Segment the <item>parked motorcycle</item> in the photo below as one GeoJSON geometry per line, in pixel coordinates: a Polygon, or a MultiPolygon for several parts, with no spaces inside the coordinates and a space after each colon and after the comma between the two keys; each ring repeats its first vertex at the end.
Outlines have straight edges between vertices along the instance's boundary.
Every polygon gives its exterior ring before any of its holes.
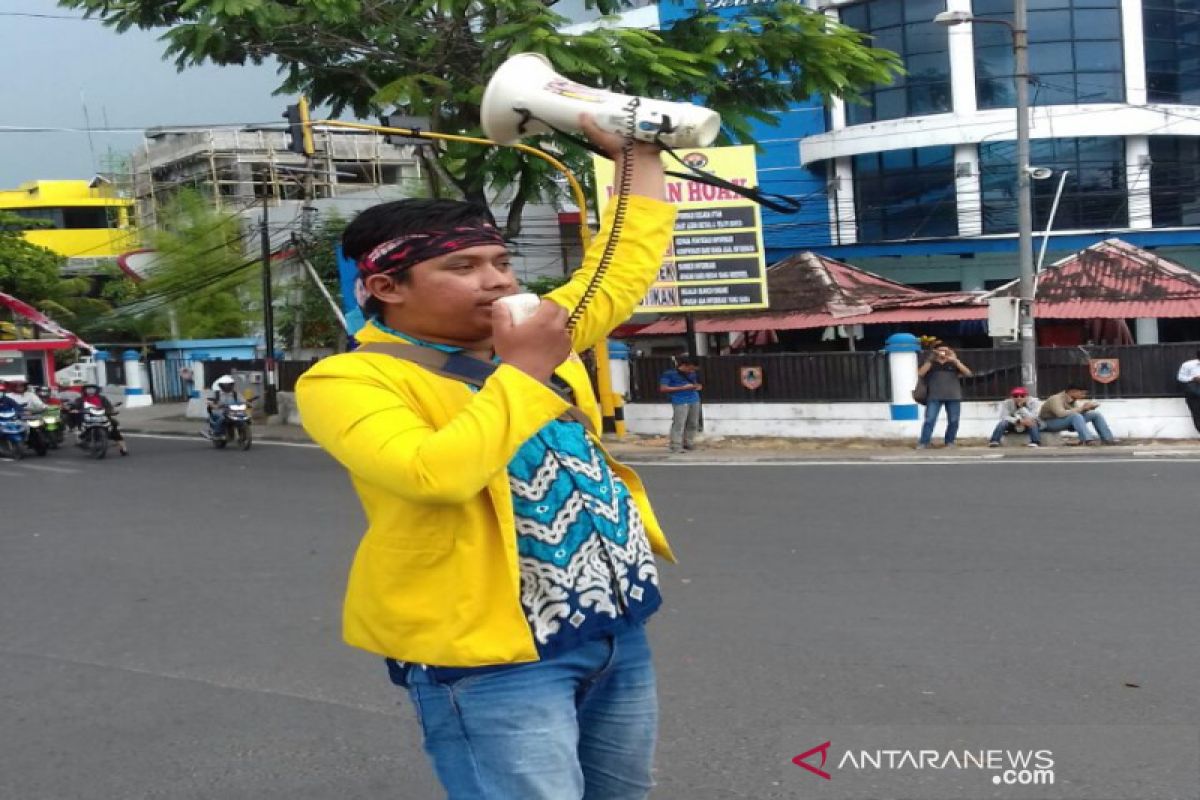
{"type": "Polygon", "coordinates": [[[0,408],[0,457],[16,460],[23,459],[25,452],[25,443],[29,428],[20,410],[15,408],[0,408]]]}
{"type": "Polygon", "coordinates": [[[50,440],[45,425],[43,413],[25,414],[24,420],[27,426],[26,443],[38,456],[45,456],[50,448],[50,440]]]}
{"type": "Polygon", "coordinates": [[[228,443],[234,443],[243,451],[250,449],[252,442],[251,426],[252,422],[247,403],[243,402],[226,406],[223,410],[223,424],[221,433],[213,432],[211,438],[213,445],[218,449],[224,449],[228,443]]]}
{"type": "Polygon", "coordinates": [[[92,458],[103,459],[106,454],[110,437],[111,428],[109,419],[103,408],[86,404],[82,410],[82,415],[79,439],[79,444],[92,458]]]}

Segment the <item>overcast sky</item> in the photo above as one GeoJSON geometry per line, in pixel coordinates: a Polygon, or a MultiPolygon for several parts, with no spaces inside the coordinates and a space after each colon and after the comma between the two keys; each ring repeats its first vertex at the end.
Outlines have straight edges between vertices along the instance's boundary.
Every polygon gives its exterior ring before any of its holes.
{"type": "MultiPolygon", "coordinates": [[[[271,96],[280,79],[270,67],[200,67],[177,73],[173,64],[162,60],[163,44],[157,40],[158,33],[132,30],[120,35],[96,21],[57,18],[78,16],[76,12],[59,8],[54,0],[0,0],[0,188],[14,188],[21,182],[37,179],[89,178],[103,165],[106,151],[128,152],[142,140],[140,134],[92,134],[90,147],[87,133],[5,133],[5,127],[87,128],[83,106],[86,102],[92,128],[125,128],[137,130],[162,125],[280,121],[288,99],[271,96]],[[55,18],[25,17],[18,14],[51,15],[55,18]]],[[[555,10],[576,18],[584,0],[562,0],[555,10]]]]}

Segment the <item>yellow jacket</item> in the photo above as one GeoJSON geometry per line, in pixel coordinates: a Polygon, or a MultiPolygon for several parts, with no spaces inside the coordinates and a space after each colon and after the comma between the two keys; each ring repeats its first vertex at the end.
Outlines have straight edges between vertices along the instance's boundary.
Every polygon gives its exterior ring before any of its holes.
{"type": "MultiPolygon", "coordinates": [[[[569,406],[555,392],[512,366],[501,365],[477,393],[459,381],[435,375],[414,364],[384,354],[350,353],[324,359],[301,377],[295,393],[308,434],[348,470],[369,522],[350,571],[343,618],[344,639],[353,646],[405,661],[455,667],[537,661],[537,650],[519,599],[520,575],[507,465],[524,442],[569,406]]],[[[575,330],[572,344],[577,352],[590,348],[630,315],[656,276],[672,232],[675,210],[665,203],[634,195],[606,277],[575,330]]],[[[604,453],[614,472],[627,484],[643,518],[653,551],[674,560],[638,475],[604,453]]],[[[569,310],[580,299],[605,247],[613,203],[599,236],[570,282],[547,296],[569,310]]],[[[584,364],[574,354],[555,371],[573,390],[578,405],[600,430],[600,411],[584,364]]],[[[401,341],[371,324],[358,333],[361,342],[401,341]]]]}

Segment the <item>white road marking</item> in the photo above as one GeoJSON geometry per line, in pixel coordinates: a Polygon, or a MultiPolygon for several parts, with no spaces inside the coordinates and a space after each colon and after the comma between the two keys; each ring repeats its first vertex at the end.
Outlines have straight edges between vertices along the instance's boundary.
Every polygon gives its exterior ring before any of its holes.
{"type": "Polygon", "coordinates": [[[64,474],[76,474],[80,473],[80,469],[57,467],[49,466],[41,464],[34,464],[26,462],[22,468],[32,470],[64,474]]]}

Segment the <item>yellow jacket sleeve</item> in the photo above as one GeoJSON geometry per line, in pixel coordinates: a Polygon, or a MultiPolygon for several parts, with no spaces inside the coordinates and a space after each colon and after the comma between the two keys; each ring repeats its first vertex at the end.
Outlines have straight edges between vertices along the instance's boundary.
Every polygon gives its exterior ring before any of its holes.
{"type": "MultiPolygon", "coordinates": [[[[326,360],[304,376],[297,385],[297,398],[304,426],[311,436],[356,477],[414,502],[460,504],[483,491],[497,472],[505,468],[520,446],[543,426],[570,407],[557,393],[514,367],[501,365],[447,422],[438,428],[381,373],[362,363],[363,355],[348,362],[345,357],[326,360]]],[[[466,390],[462,385],[445,378],[447,391],[466,390]]]]}
{"type": "MultiPolygon", "coordinates": [[[[589,349],[630,317],[656,278],[672,236],[676,211],[672,204],[633,194],[629,197],[623,226],[614,248],[608,270],[573,332],[573,346],[577,353],[589,349]]],[[[568,283],[546,296],[571,312],[583,296],[589,282],[596,271],[611,235],[617,202],[615,198],[606,209],[600,232],[587,251],[582,267],[576,271],[568,283]]]]}

